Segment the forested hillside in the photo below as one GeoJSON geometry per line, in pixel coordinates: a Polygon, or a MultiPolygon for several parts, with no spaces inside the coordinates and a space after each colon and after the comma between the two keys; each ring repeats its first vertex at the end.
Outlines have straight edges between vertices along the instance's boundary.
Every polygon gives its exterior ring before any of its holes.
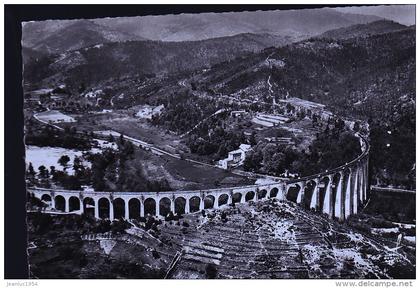
{"type": "Polygon", "coordinates": [[[218,65],[200,77],[194,77],[198,87],[215,90],[215,93],[262,96],[269,96],[267,80],[270,76],[274,97],[281,99],[287,97],[296,97],[326,104],[333,110],[342,115],[364,119],[370,123],[372,132],[372,163],[374,184],[397,185],[414,188],[415,162],[415,29],[409,28],[400,31],[364,37],[337,40],[322,38],[314,38],[278,48],[272,48],[243,59],[237,59],[218,65]],[[267,64],[267,59],[271,59],[280,64],[274,65],[267,64]]]}
{"type": "Polygon", "coordinates": [[[47,78],[49,82],[56,81],[66,82],[72,84],[84,82],[86,86],[94,86],[103,81],[122,76],[152,74],[156,75],[191,72],[197,69],[204,69],[221,62],[253,52],[258,52],[266,47],[275,46],[280,46],[290,43],[294,39],[287,37],[276,36],[265,34],[242,34],[229,37],[218,38],[200,41],[182,42],[136,41],[107,43],[62,54],[45,57],[38,61],[29,62],[25,70],[25,82],[38,83],[47,78]]]}
{"type": "Polygon", "coordinates": [[[388,20],[380,20],[369,23],[365,24],[359,24],[341,28],[336,29],[325,32],[318,36],[318,38],[341,39],[348,39],[358,37],[368,37],[374,35],[383,34],[397,31],[407,29],[407,26],[388,20]]]}

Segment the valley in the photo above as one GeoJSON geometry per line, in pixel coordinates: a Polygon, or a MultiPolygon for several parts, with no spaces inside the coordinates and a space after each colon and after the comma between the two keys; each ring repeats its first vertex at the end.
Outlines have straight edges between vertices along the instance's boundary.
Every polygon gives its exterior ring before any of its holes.
{"type": "Polygon", "coordinates": [[[415,278],[415,86],[415,28],[373,15],[348,14],[325,8],[310,10],[205,14],[201,19],[194,15],[168,15],[157,22],[155,16],[63,21],[57,26],[34,22],[23,25],[24,105],[29,252],[32,278],[230,279],[410,279],[415,278]],[[292,20],[306,16],[307,23],[292,20]]]}

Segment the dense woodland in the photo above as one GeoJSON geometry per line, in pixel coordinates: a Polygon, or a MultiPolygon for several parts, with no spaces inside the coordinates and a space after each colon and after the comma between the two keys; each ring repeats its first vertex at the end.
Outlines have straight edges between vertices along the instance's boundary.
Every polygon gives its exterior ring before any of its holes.
{"type": "Polygon", "coordinates": [[[306,176],[337,167],[351,161],[361,154],[360,143],[359,138],[349,131],[345,129],[342,121],[338,120],[332,125],[327,125],[324,131],[317,133],[316,139],[312,143],[307,150],[300,151],[293,147],[263,142],[258,143],[246,157],[244,165],[245,170],[250,171],[278,176],[286,172],[297,174],[300,176],[306,176]]]}
{"type": "Polygon", "coordinates": [[[410,189],[415,189],[415,174],[416,170],[415,163],[416,154],[415,121],[415,103],[407,97],[394,107],[393,111],[390,112],[384,111],[383,116],[371,121],[371,131],[370,135],[371,143],[371,151],[370,156],[373,175],[372,179],[374,184],[399,186],[410,189]]]}
{"type": "Polygon", "coordinates": [[[86,133],[78,133],[76,127],[67,127],[62,131],[58,130],[47,125],[45,126],[39,126],[33,122],[29,125],[27,125],[25,133],[25,145],[34,145],[43,147],[47,146],[52,147],[60,147],[70,149],[75,149],[86,150],[92,148],[92,141],[93,135],[86,133]]]}
{"type": "Polygon", "coordinates": [[[164,106],[165,110],[163,114],[154,116],[152,119],[152,123],[156,125],[162,126],[170,130],[179,134],[185,133],[194,127],[198,123],[221,108],[216,101],[211,102],[193,95],[189,89],[183,89],[178,93],[172,94],[161,102],[164,106]]]}
{"type": "Polygon", "coordinates": [[[267,47],[291,42],[282,37],[269,35],[242,34],[233,36],[199,41],[183,42],[135,41],[105,43],[101,46],[82,49],[69,53],[62,60],[62,55],[44,55],[35,61],[29,62],[24,72],[24,79],[35,82],[53,76],[55,80],[63,79],[61,73],[65,72],[71,81],[79,84],[84,83],[89,87],[97,85],[105,79],[114,78],[129,74],[174,74],[208,68],[215,64],[257,51],[267,47]],[[141,53],[141,57],[137,56],[141,53]]]}

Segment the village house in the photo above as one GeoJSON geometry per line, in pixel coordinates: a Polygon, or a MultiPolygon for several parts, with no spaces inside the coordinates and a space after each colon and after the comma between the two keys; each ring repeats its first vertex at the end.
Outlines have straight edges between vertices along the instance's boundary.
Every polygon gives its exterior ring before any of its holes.
{"type": "Polygon", "coordinates": [[[240,144],[239,149],[232,151],[229,152],[227,158],[218,161],[218,166],[224,169],[228,169],[237,167],[243,164],[244,159],[245,161],[246,154],[250,149],[251,151],[251,145],[245,144],[240,144]]]}
{"type": "Polygon", "coordinates": [[[230,113],[231,117],[237,117],[247,113],[245,110],[238,110],[234,111],[230,111],[232,112],[230,113]]]}

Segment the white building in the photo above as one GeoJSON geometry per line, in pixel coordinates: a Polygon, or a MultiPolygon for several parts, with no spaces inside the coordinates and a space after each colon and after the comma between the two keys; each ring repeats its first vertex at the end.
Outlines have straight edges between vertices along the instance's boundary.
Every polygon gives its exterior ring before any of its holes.
{"type": "Polygon", "coordinates": [[[237,167],[243,164],[244,159],[245,161],[246,153],[251,149],[251,145],[245,144],[241,144],[237,150],[231,151],[228,153],[228,157],[218,161],[218,166],[224,169],[228,169],[230,168],[237,167]]]}
{"type": "Polygon", "coordinates": [[[237,117],[247,113],[245,110],[234,110],[236,111],[231,111],[230,115],[233,117],[237,117]]]}
{"type": "Polygon", "coordinates": [[[160,115],[162,112],[164,108],[164,105],[155,106],[145,105],[140,107],[142,108],[137,112],[135,116],[139,118],[148,119],[153,119],[151,118],[155,115],[160,115]]]}
{"type": "Polygon", "coordinates": [[[251,121],[256,124],[258,124],[267,127],[271,127],[276,126],[280,124],[283,124],[289,121],[290,120],[289,118],[282,115],[266,114],[258,113],[251,121]]]}

